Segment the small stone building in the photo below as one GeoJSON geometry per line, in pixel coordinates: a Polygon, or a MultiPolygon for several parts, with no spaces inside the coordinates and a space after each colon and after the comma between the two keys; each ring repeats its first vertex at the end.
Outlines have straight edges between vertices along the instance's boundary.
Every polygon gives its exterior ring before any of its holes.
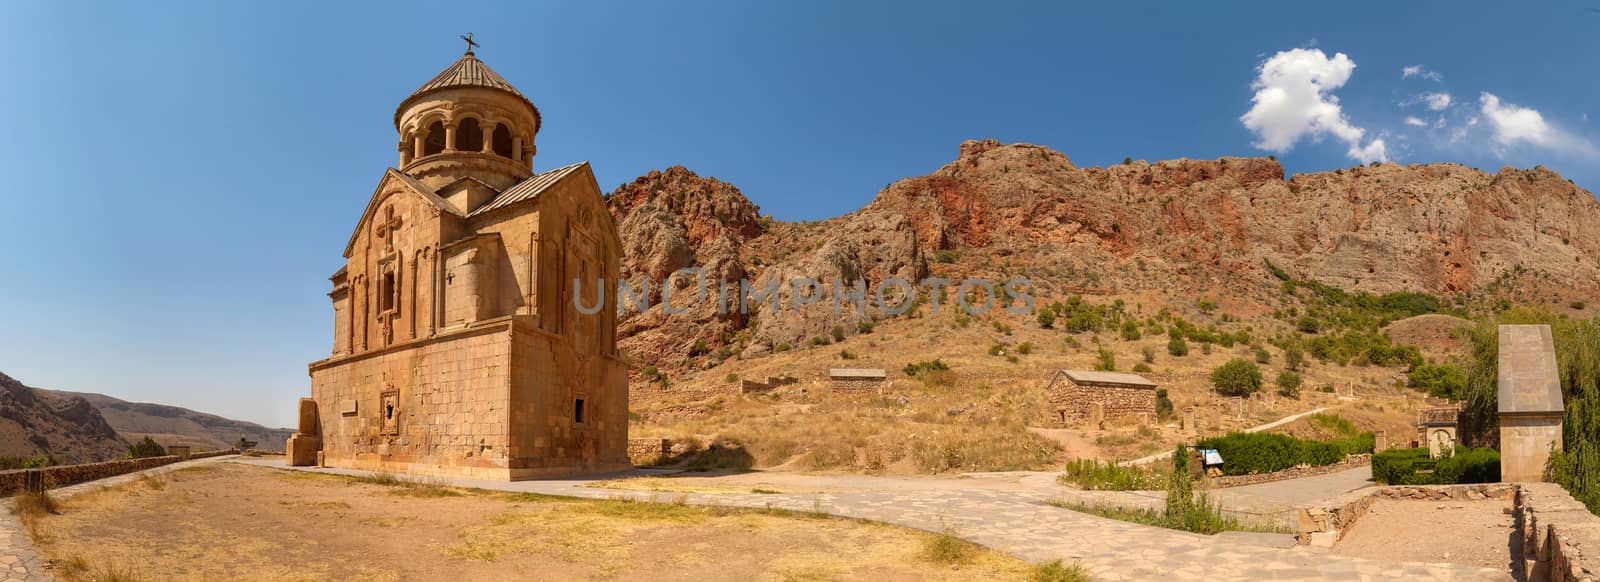
{"type": "Polygon", "coordinates": [[[830,369],[829,376],[831,389],[837,392],[875,392],[881,389],[885,383],[887,378],[886,370],[880,369],[864,369],[847,368],[843,369],[830,369]]]}
{"type": "Polygon", "coordinates": [[[1542,481],[1544,468],[1552,449],[1562,447],[1564,404],[1551,331],[1548,325],[1501,325],[1498,329],[1498,406],[1502,480],[1507,482],[1542,481]]]}
{"type": "Polygon", "coordinates": [[[1449,454],[1453,451],[1457,441],[1457,429],[1460,410],[1457,406],[1428,407],[1419,411],[1418,425],[1419,437],[1426,444],[1432,458],[1440,458],[1449,454]]]}
{"type": "Polygon", "coordinates": [[[1097,425],[1106,419],[1135,417],[1153,419],[1156,411],[1155,383],[1139,375],[1113,372],[1062,370],[1056,373],[1047,386],[1052,422],[1058,426],[1097,425]]]}

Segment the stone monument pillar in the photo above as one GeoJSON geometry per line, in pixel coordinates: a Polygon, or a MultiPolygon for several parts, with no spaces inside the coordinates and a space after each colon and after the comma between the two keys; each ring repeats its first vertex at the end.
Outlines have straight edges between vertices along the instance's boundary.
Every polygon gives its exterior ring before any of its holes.
{"type": "Polygon", "coordinates": [[[287,463],[291,466],[310,466],[316,464],[318,455],[321,449],[317,406],[315,400],[311,398],[300,398],[297,432],[287,440],[285,451],[287,463]]]}
{"type": "Polygon", "coordinates": [[[1564,404],[1551,331],[1548,325],[1501,325],[1498,329],[1498,408],[1500,435],[1502,482],[1544,481],[1544,468],[1552,449],[1562,447],[1562,430],[1564,404]]]}

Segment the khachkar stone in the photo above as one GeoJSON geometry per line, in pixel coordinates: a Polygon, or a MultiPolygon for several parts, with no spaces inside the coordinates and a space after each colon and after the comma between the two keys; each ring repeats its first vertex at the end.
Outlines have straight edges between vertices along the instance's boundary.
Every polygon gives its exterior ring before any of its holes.
{"type": "MultiPolygon", "coordinates": [[[[616,350],[616,309],[586,309],[615,297],[622,245],[588,163],[534,172],[535,139],[543,120],[531,101],[469,51],[405,99],[396,110],[398,167],[384,171],[343,252],[345,264],[330,277],[334,320],[331,357],[309,364],[316,427],[300,431],[317,439],[322,462],[331,467],[506,480],[628,469],[627,363],[616,350]]],[[[291,463],[315,463],[317,457],[290,446],[291,463]]]]}
{"type": "Polygon", "coordinates": [[[1562,425],[1564,406],[1551,331],[1548,325],[1503,325],[1498,328],[1498,410],[1499,415],[1502,481],[1543,481],[1545,465],[1552,450],[1562,447],[1562,425]]]}

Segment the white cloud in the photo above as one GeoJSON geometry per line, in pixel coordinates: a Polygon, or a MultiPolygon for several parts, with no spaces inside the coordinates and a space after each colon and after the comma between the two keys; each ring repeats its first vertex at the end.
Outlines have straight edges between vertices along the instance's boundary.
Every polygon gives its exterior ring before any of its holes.
{"type": "Polygon", "coordinates": [[[1507,148],[1520,145],[1528,145],[1561,152],[1576,153],[1590,158],[1600,154],[1600,150],[1586,140],[1568,133],[1548,123],[1540,112],[1534,109],[1503,102],[1494,94],[1483,92],[1480,96],[1480,111],[1493,132],[1493,138],[1497,144],[1507,148]]]}
{"type": "Polygon", "coordinates": [[[1440,111],[1449,107],[1452,101],[1451,95],[1443,92],[1430,92],[1419,95],[1427,105],[1428,109],[1435,111],[1440,111]]]}
{"type": "Polygon", "coordinates": [[[1244,126],[1258,137],[1255,147],[1281,153],[1286,152],[1303,138],[1318,140],[1324,135],[1332,135],[1347,146],[1347,155],[1360,162],[1388,161],[1384,139],[1376,138],[1362,146],[1365,130],[1351,124],[1343,113],[1338,100],[1332,93],[1348,81],[1356,65],[1344,53],[1336,53],[1331,59],[1320,49],[1298,48],[1277,53],[1258,66],[1258,77],[1252,84],[1255,94],[1252,99],[1253,106],[1240,118],[1244,126]]]}
{"type": "Polygon", "coordinates": [[[1409,116],[1404,119],[1404,123],[1408,125],[1420,127],[1427,127],[1428,123],[1416,117],[1412,116],[1409,116]]]}
{"type": "Polygon", "coordinates": [[[1406,79],[1414,76],[1437,82],[1442,82],[1442,75],[1437,72],[1425,69],[1424,65],[1416,65],[1406,66],[1402,68],[1402,78],[1406,79]]]}

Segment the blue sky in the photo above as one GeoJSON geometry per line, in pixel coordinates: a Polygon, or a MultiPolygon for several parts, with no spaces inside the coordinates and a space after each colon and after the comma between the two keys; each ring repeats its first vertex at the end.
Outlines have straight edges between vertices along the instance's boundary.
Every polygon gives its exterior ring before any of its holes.
{"type": "Polygon", "coordinates": [[[304,364],[327,354],[333,332],[325,278],[341,264],[340,251],[384,168],[397,162],[392,112],[401,99],[459,56],[468,30],[483,43],[478,55],[535,101],[545,117],[535,169],[588,159],[606,190],[649,170],[677,164],[732,182],[777,219],[816,219],[853,211],[892,180],[927,173],[955,157],[960,140],[989,137],[1048,145],[1083,166],[1142,159],[1276,154],[1291,173],[1346,167],[1377,156],[1405,163],[1455,161],[1482,168],[1549,166],[1592,191],[1600,186],[1600,99],[1600,0],[1515,6],[1471,2],[1339,3],[1316,9],[1289,2],[1171,4],[756,2],[467,4],[443,10],[426,4],[258,3],[9,3],[0,22],[0,110],[11,113],[0,149],[4,210],[0,210],[0,314],[0,370],[30,384],[174,404],[279,426],[292,423],[295,398],[310,393],[304,364]]]}

